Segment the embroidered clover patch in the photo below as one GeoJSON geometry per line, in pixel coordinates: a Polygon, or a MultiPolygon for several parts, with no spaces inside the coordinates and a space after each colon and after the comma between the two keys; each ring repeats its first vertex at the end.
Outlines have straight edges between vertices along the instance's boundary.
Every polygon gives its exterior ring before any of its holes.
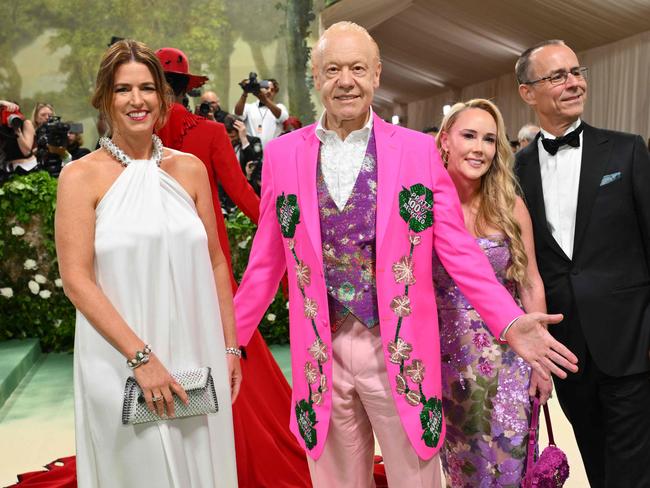
{"type": "Polygon", "coordinates": [[[296,227],[299,222],[300,216],[300,212],[297,201],[297,196],[294,194],[290,194],[285,197],[284,192],[276,199],[276,210],[278,221],[280,225],[283,237],[290,239],[294,237],[296,227]]]}
{"type": "Polygon", "coordinates": [[[408,224],[411,231],[416,232],[422,232],[433,225],[433,192],[422,184],[418,183],[410,187],[410,189],[404,188],[399,194],[399,205],[400,215],[408,224]]]}
{"type": "Polygon", "coordinates": [[[442,401],[435,397],[431,397],[425,402],[423,402],[423,408],[420,415],[421,426],[423,430],[422,438],[425,444],[429,447],[435,447],[438,443],[440,438],[442,427],[442,401]]]}
{"type": "Polygon", "coordinates": [[[311,404],[303,399],[296,403],[295,410],[298,427],[301,437],[304,439],[306,447],[311,450],[317,443],[317,433],[315,426],[317,422],[316,418],[316,414],[311,404]]]}

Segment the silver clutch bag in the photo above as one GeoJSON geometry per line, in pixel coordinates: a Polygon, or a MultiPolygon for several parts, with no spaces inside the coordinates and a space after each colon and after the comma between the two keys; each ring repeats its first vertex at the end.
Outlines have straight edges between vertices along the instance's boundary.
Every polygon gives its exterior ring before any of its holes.
{"type": "MultiPolygon", "coordinates": [[[[210,367],[171,372],[172,377],[185,389],[189,399],[189,404],[185,405],[177,396],[173,394],[175,411],[175,415],[172,419],[210,414],[218,412],[218,403],[210,367]]],[[[148,410],[141,388],[134,377],[128,377],[125,386],[122,419],[122,424],[138,424],[164,420],[168,420],[148,410]]]]}

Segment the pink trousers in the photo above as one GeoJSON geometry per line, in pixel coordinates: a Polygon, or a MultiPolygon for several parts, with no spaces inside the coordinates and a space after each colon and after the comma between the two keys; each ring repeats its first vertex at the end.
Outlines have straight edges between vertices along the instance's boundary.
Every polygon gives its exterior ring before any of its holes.
{"type": "Polygon", "coordinates": [[[374,431],[380,446],[386,469],[387,480],[390,487],[441,488],[441,474],[438,454],[426,462],[419,458],[404,431],[392,397],[386,371],[379,326],[369,329],[350,315],[333,337],[332,412],[329,431],[324,450],[317,461],[308,456],[310,474],[314,488],[370,488],[375,486],[373,478],[373,461],[375,449],[374,431]]]}

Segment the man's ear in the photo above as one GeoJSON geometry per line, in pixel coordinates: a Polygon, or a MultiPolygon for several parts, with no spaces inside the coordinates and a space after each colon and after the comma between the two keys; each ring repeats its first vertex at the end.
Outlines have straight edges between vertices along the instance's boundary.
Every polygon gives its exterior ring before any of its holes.
{"type": "Polygon", "coordinates": [[[381,62],[378,62],[376,67],[375,74],[373,82],[373,86],[376,90],[379,87],[380,83],[380,77],[382,69],[382,65],[381,62]]]}
{"type": "Polygon", "coordinates": [[[535,91],[531,85],[523,83],[519,85],[518,89],[520,96],[524,102],[530,106],[535,106],[537,102],[536,101],[536,95],[535,91]]]}

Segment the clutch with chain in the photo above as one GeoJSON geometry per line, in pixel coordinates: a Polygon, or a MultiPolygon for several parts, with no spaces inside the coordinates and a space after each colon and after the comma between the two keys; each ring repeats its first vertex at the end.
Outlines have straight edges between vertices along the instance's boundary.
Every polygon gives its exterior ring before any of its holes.
{"type": "Polygon", "coordinates": [[[211,414],[218,412],[218,402],[210,367],[198,368],[171,372],[172,377],[183,387],[187,394],[189,402],[186,406],[177,395],[173,395],[175,414],[173,418],[162,417],[148,409],[144,397],[142,390],[133,376],[128,378],[125,385],[122,418],[122,424],[138,424],[157,421],[211,414]]]}

